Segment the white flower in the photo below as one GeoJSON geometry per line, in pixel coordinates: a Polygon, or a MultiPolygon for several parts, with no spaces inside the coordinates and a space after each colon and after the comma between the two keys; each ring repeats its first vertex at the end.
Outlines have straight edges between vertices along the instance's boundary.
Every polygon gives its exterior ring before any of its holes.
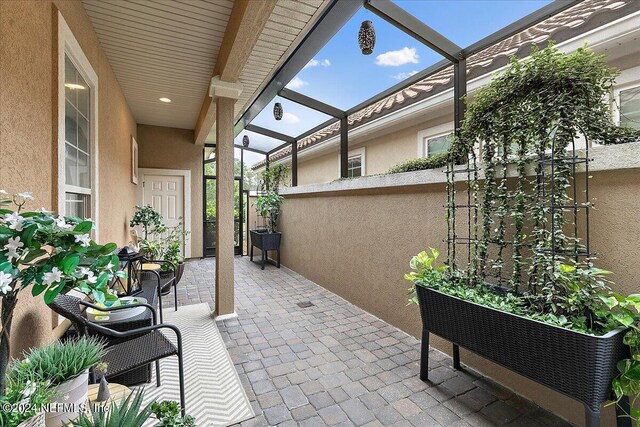
{"type": "Polygon", "coordinates": [[[36,390],[37,389],[37,385],[36,383],[31,381],[32,380],[28,380],[26,385],[22,392],[21,393],[24,397],[28,397],[32,395],[36,390]]]}
{"type": "Polygon", "coordinates": [[[90,270],[88,268],[84,267],[80,267],[79,270],[80,276],[82,277],[86,276],[89,272],[90,270]]]}
{"type": "Polygon", "coordinates": [[[13,280],[13,276],[10,274],[0,271],[0,294],[1,292],[4,296],[5,295],[12,291],[12,287],[10,286],[13,280]]]}
{"type": "Polygon", "coordinates": [[[24,243],[20,241],[20,237],[18,235],[17,237],[8,239],[8,243],[3,247],[8,251],[7,256],[10,262],[14,258],[16,259],[20,257],[20,254],[18,253],[18,249],[24,246],[24,243]]]}
{"type": "Polygon", "coordinates": [[[89,235],[90,234],[83,234],[81,235],[76,235],[75,237],[75,241],[76,243],[80,243],[80,245],[84,247],[88,247],[90,244],[91,239],[89,235]]]}
{"type": "Polygon", "coordinates": [[[23,227],[24,218],[21,216],[16,212],[9,214],[5,214],[4,217],[5,221],[9,223],[10,224],[9,228],[18,231],[22,231],[23,227]]]}
{"type": "Polygon", "coordinates": [[[2,189],[0,189],[0,195],[7,196],[9,195],[9,193],[2,189]]]}
{"type": "Polygon", "coordinates": [[[65,218],[61,216],[58,216],[55,220],[55,225],[60,228],[66,230],[68,230],[72,228],[72,225],[66,223],[65,218]]]}
{"type": "Polygon", "coordinates": [[[18,196],[23,198],[25,200],[36,200],[30,192],[22,192],[17,194],[18,196]]]}
{"type": "Polygon", "coordinates": [[[60,270],[56,267],[54,267],[51,272],[45,273],[43,276],[43,283],[48,286],[54,283],[60,282],[62,278],[62,271],[60,270]]]}
{"type": "Polygon", "coordinates": [[[24,246],[24,243],[20,241],[20,236],[16,236],[18,237],[8,239],[8,243],[5,245],[5,249],[10,250],[15,250],[24,246]]]}
{"type": "Polygon", "coordinates": [[[114,263],[113,265],[111,261],[110,261],[105,268],[106,268],[106,269],[111,271],[114,267],[114,263]]]}
{"type": "Polygon", "coordinates": [[[88,283],[92,284],[96,283],[98,279],[92,271],[89,271],[87,274],[87,279],[86,279],[88,283]]]}

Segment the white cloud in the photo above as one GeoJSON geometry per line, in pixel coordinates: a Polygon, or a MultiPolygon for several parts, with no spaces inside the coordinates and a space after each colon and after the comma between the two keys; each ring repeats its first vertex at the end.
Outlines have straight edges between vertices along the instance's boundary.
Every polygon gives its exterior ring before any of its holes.
{"type": "Polygon", "coordinates": [[[288,112],[284,112],[283,115],[282,120],[284,123],[291,124],[296,124],[300,122],[300,121],[299,117],[292,113],[288,112]]]}
{"type": "Polygon", "coordinates": [[[286,85],[286,87],[292,89],[296,90],[308,85],[309,84],[308,82],[303,80],[296,76],[286,85]]]}
{"type": "Polygon", "coordinates": [[[376,64],[382,66],[398,66],[410,63],[418,64],[419,60],[419,56],[417,53],[416,48],[403,47],[402,49],[394,51],[389,51],[379,55],[376,58],[376,64]]]}
{"type": "Polygon", "coordinates": [[[413,70],[409,72],[401,72],[397,74],[391,77],[399,81],[404,80],[418,73],[418,71],[417,70],[413,70]]]}
{"type": "Polygon", "coordinates": [[[313,59],[312,59],[305,65],[303,69],[320,66],[324,67],[328,67],[332,65],[331,64],[330,60],[326,59],[321,60],[313,59]]]}

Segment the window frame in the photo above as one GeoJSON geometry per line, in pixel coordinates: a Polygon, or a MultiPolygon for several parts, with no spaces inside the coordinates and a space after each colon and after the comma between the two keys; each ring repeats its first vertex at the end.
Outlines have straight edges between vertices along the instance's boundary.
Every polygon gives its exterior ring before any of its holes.
{"type": "Polygon", "coordinates": [[[58,106],[57,112],[58,116],[57,172],[58,176],[57,189],[57,212],[61,215],[66,215],[66,192],[88,195],[91,215],[92,219],[96,225],[96,229],[92,232],[94,240],[98,240],[99,207],[98,192],[99,187],[98,98],[98,76],[60,12],[58,12],[58,106]],[[65,70],[66,66],[65,61],[66,56],[73,63],[79,73],[89,86],[90,92],[89,109],[89,123],[90,137],[89,157],[91,189],[66,184],[65,151],[66,144],[65,137],[65,70]]]}
{"type": "MultiPolygon", "coordinates": [[[[366,147],[362,147],[348,151],[347,159],[349,159],[357,156],[361,156],[361,177],[366,175],[366,166],[365,168],[366,160],[366,147]]],[[[338,175],[339,177],[341,172],[340,169],[340,155],[338,155],[338,175]]]]}
{"type": "Polygon", "coordinates": [[[612,115],[613,120],[616,126],[621,126],[621,97],[620,99],[621,92],[626,90],[640,88],[640,80],[635,80],[627,83],[614,86],[613,92],[612,115]]]}
{"type": "Polygon", "coordinates": [[[417,135],[417,153],[419,158],[424,158],[428,157],[428,151],[427,146],[428,140],[452,134],[454,133],[453,123],[447,123],[445,124],[436,126],[426,129],[419,131],[417,135]]]}

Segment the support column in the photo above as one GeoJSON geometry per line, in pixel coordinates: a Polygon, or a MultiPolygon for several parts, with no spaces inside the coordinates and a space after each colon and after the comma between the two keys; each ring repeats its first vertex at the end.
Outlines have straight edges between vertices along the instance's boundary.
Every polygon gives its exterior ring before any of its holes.
{"type": "Polygon", "coordinates": [[[234,161],[234,105],[242,90],[242,85],[219,81],[215,76],[212,80],[210,91],[215,100],[216,106],[216,231],[215,306],[214,315],[218,318],[231,317],[235,315],[234,292],[234,161]]]}
{"type": "Polygon", "coordinates": [[[348,178],[348,120],[346,116],[340,119],[340,178],[348,178]]]}
{"type": "Polygon", "coordinates": [[[454,63],[454,128],[456,137],[460,135],[461,127],[466,107],[465,103],[461,98],[467,93],[466,60],[462,59],[454,63]]]}
{"type": "Polygon", "coordinates": [[[294,187],[298,185],[298,144],[295,140],[292,144],[292,165],[291,169],[292,173],[291,180],[291,185],[294,187]]]}

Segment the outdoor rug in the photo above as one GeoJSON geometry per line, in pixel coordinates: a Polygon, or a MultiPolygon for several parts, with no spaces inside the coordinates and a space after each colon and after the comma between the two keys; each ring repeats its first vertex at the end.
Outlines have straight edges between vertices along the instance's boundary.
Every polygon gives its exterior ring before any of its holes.
{"type": "MultiPolygon", "coordinates": [[[[203,303],[179,307],[177,312],[170,308],[164,308],[164,322],[177,326],[182,334],[185,372],[186,408],[187,414],[195,417],[198,426],[223,427],[242,422],[255,416],[253,410],[207,304],[203,303]]],[[[160,360],[160,368],[162,385],[158,388],[155,381],[155,366],[152,381],[144,385],[145,393],[144,400],[146,404],[153,401],[172,400],[179,402],[179,381],[177,357],[173,356],[160,360]]],[[[175,334],[170,330],[164,330],[166,335],[175,343],[175,334]]]]}

